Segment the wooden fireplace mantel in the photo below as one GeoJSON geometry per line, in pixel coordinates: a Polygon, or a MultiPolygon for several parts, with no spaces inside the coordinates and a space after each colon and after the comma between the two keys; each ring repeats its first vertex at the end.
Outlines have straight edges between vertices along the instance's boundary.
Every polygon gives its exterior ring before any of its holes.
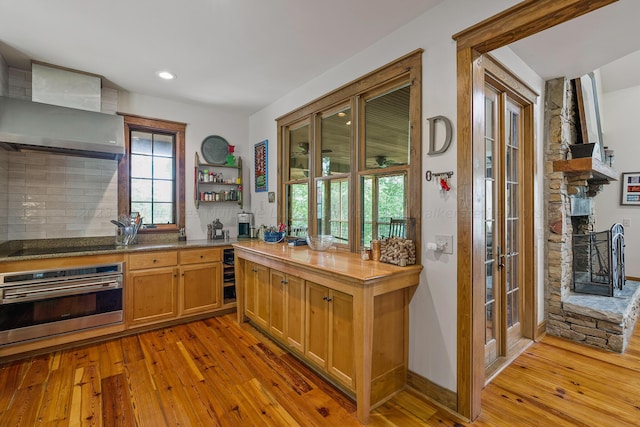
{"type": "Polygon", "coordinates": [[[558,160],[553,162],[553,172],[564,172],[568,174],[573,173],[582,173],[587,172],[591,173],[593,180],[606,183],[617,180],[617,174],[614,169],[608,166],[600,160],[590,157],[586,157],[567,160],[558,160]]]}

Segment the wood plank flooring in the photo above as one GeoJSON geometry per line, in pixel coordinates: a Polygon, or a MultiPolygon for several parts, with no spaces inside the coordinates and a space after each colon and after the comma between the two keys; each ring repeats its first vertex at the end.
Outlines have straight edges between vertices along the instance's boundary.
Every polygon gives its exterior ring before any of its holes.
{"type": "MultiPolygon", "coordinates": [[[[283,351],[247,324],[237,325],[234,315],[227,315],[90,345],[0,364],[0,426],[351,426],[358,426],[353,402],[321,379],[296,359],[283,351]]],[[[402,392],[372,412],[368,426],[640,426],[640,328],[637,329],[625,354],[621,355],[594,349],[553,337],[547,337],[531,346],[484,389],[482,399],[482,414],[473,424],[465,423],[411,389],[402,392]]]]}

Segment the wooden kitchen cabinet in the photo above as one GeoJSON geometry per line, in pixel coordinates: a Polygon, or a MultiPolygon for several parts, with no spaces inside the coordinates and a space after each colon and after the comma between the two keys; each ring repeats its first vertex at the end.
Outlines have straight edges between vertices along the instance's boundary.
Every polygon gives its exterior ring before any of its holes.
{"type": "Polygon", "coordinates": [[[176,317],[178,313],[177,297],[178,285],[177,251],[168,251],[166,252],[153,252],[129,255],[127,280],[125,285],[126,295],[126,323],[131,326],[135,326],[169,320],[176,317]]]}
{"type": "Polygon", "coordinates": [[[269,290],[270,280],[268,268],[260,264],[249,262],[244,264],[245,291],[246,315],[258,325],[262,327],[266,330],[268,326],[269,318],[269,290]]]}
{"type": "Polygon", "coordinates": [[[180,268],[179,295],[179,312],[180,316],[202,313],[214,310],[221,306],[222,294],[221,284],[222,278],[221,250],[217,248],[213,249],[200,249],[181,250],[179,254],[180,268]]]}
{"type": "Polygon", "coordinates": [[[356,399],[358,420],[366,425],[371,409],[382,404],[406,386],[408,366],[408,342],[409,302],[418,284],[422,265],[401,267],[378,262],[361,260],[359,254],[339,252],[317,252],[305,247],[292,247],[255,241],[234,243],[236,281],[238,300],[238,322],[248,319],[279,343],[283,343],[289,327],[295,322],[304,328],[304,338],[299,351],[293,346],[285,347],[297,354],[307,365],[321,374],[346,393],[356,399]],[[291,277],[301,282],[303,306],[300,311],[292,308],[291,277]],[[268,316],[260,315],[265,297],[258,295],[258,282],[271,293],[267,308],[268,316]],[[303,321],[296,321],[296,313],[304,313],[303,321]],[[287,288],[279,280],[288,281],[287,288]],[[269,271],[271,279],[268,285],[269,271]]]}
{"type": "Polygon", "coordinates": [[[353,304],[353,297],[349,295],[312,282],[307,282],[306,290],[305,329],[305,356],[351,390],[354,390],[354,377],[353,304]]]}
{"type": "Polygon", "coordinates": [[[305,306],[305,281],[298,277],[270,269],[270,280],[269,331],[272,336],[278,339],[287,346],[301,353],[304,353],[304,348],[305,318],[304,314],[305,306]]]}

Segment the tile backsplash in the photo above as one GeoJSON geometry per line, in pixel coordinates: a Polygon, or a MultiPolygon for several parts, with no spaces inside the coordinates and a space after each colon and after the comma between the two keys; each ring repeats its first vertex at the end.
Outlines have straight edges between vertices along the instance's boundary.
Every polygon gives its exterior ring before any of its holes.
{"type": "Polygon", "coordinates": [[[0,149],[0,243],[8,240],[8,195],[9,183],[8,179],[9,173],[8,174],[9,159],[8,152],[1,148],[0,149]]]}
{"type": "MultiPolygon", "coordinates": [[[[117,162],[113,160],[104,160],[35,152],[12,152],[0,151],[0,156],[7,157],[6,185],[0,191],[0,198],[6,197],[8,209],[5,217],[0,207],[0,222],[6,219],[6,240],[21,240],[53,238],[104,236],[115,235],[114,227],[109,221],[117,217],[117,162]]],[[[0,186],[3,185],[3,161],[0,159],[0,186]]]]}

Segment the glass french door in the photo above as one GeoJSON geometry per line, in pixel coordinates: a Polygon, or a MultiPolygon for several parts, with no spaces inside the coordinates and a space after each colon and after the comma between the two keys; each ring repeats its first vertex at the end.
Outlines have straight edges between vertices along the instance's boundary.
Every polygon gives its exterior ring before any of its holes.
{"type": "Polygon", "coordinates": [[[510,349],[522,338],[521,323],[521,315],[523,303],[523,294],[521,290],[521,246],[523,242],[521,222],[522,178],[522,157],[521,153],[523,133],[522,107],[516,103],[505,93],[487,84],[485,88],[485,221],[485,239],[486,247],[485,270],[485,367],[489,367],[501,358],[508,357],[510,349]]]}

